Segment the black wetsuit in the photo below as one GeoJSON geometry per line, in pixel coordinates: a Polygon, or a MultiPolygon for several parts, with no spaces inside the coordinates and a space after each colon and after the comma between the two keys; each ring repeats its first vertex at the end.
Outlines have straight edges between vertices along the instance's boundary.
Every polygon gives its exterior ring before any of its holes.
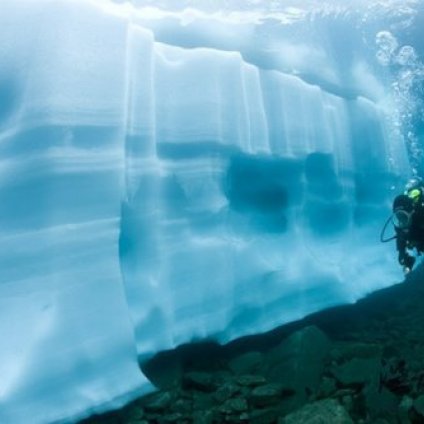
{"type": "Polygon", "coordinates": [[[411,268],[414,262],[414,259],[408,255],[407,250],[415,248],[420,253],[424,252],[424,201],[419,201],[418,205],[414,205],[414,210],[411,219],[411,224],[409,229],[404,230],[396,228],[397,237],[396,242],[397,249],[399,253],[399,262],[409,268],[411,268]]]}

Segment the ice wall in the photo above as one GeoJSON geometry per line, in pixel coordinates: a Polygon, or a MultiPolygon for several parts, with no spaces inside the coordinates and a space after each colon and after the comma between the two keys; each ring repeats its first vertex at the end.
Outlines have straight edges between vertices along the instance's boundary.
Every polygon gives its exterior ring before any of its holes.
{"type": "Polygon", "coordinates": [[[124,136],[126,55],[125,46],[127,23],[92,6],[85,7],[82,2],[3,2],[0,17],[0,97],[1,101],[0,132],[1,177],[0,182],[0,376],[0,423],[49,423],[85,415],[94,409],[103,408],[105,403],[116,406],[149,388],[149,383],[139,371],[133,333],[124,292],[119,256],[120,215],[124,175],[124,136]],[[107,44],[108,52],[104,51],[103,43],[107,44]]]}
{"type": "MultiPolygon", "coordinates": [[[[369,77],[352,96],[352,84],[343,92],[343,74],[327,66],[339,89],[328,91],[297,76],[246,59],[239,50],[217,49],[214,23],[203,22],[207,47],[186,48],[155,40],[157,22],[148,26],[132,7],[78,0],[3,1],[0,16],[0,310],[0,423],[47,423],[77,419],[91,412],[115,407],[153,388],[138,369],[137,358],[144,360],[160,350],[207,337],[223,343],[240,336],[265,331],[331,305],[352,302],[371,291],[400,280],[392,247],[378,244],[379,229],[387,215],[392,194],[390,188],[408,168],[404,146],[389,137],[378,102],[360,95],[369,92],[369,77]]],[[[174,30],[176,39],[185,34],[180,26],[174,30]]],[[[325,79],[316,66],[316,81],[325,79]]]]}

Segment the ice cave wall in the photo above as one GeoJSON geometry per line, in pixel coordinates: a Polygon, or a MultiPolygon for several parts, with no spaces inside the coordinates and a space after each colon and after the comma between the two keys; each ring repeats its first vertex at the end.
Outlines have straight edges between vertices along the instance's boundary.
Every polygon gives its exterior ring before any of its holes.
{"type": "MultiPolygon", "coordinates": [[[[156,41],[154,29],[148,27],[132,9],[94,1],[5,1],[0,16],[0,245],[0,333],[3,339],[0,349],[0,421],[45,423],[73,419],[93,411],[113,407],[153,388],[138,368],[137,359],[143,360],[161,350],[206,337],[225,342],[244,335],[265,331],[331,305],[354,301],[372,291],[400,280],[392,248],[378,243],[379,229],[389,211],[391,188],[408,170],[405,147],[391,138],[378,102],[359,95],[336,95],[296,76],[248,62],[240,52],[208,47],[184,48],[156,41]]],[[[215,25],[205,23],[204,34],[213,33],[215,25]]]]}

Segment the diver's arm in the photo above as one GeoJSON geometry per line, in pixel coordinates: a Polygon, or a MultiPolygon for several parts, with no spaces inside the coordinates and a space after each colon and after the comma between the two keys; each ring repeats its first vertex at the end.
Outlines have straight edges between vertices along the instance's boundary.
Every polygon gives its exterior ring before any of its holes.
{"type": "Polygon", "coordinates": [[[401,230],[396,230],[397,236],[396,240],[396,244],[398,252],[398,260],[400,264],[404,267],[405,272],[409,272],[412,268],[415,262],[415,258],[407,253],[407,240],[404,234],[401,230]]]}
{"type": "Polygon", "coordinates": [[[400,263],[402,264],[402,260],[405,255],[407,255],[406,248],[407,243],[404,235],[401,230],[400,230],[396,228],[396,247],[399,254],[398,258],[400,263]]]}

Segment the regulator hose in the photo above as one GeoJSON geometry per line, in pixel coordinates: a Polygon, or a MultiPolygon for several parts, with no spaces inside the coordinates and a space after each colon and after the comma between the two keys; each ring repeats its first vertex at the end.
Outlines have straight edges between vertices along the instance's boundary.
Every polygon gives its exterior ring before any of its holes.
{"type": "Polygon", "coordinates": [[[390,215],[388,219],[386,221],[381,231],[380,236],[380,240],[383,244],[384,243],[388,242],[397,238],[397,235],[392,236],[388,238],[384,238],[386,230],[388,225],[392,220],[393,215],[390,215]]]}

